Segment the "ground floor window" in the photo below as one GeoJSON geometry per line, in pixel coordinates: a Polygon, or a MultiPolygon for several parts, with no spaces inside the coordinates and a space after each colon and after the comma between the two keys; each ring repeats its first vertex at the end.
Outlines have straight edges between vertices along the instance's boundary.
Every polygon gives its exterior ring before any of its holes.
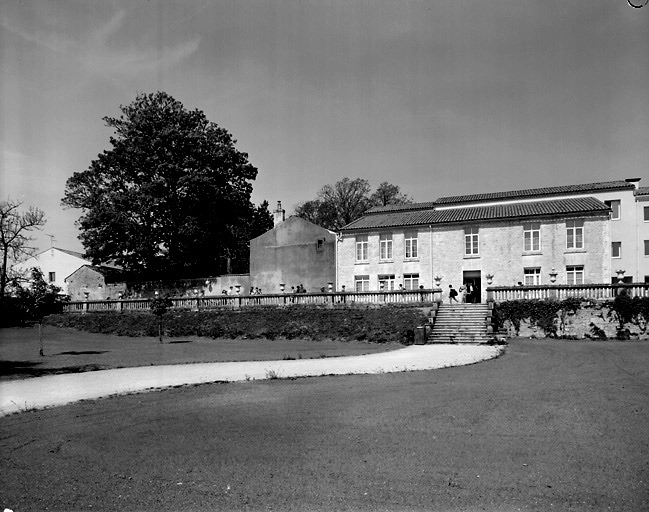
{"type": "Polygon", "coordinates": [[[541,272],[541,268],[524,268],[524,285],[537,285],[541,284],[540,280],[541,272]]]}
{"type": "Polygon", "coordinates": [[[580,266],[566,266],[567,280],[567,285],[579,285],[584,283],[584,265],[580,266]]]}
{"type": "Polygon", "coordinates": [[[404,288],[407,290],[414,290],[418,289],[419,285],[419,274],[404,274],[404,288]]]}
{"type": "Polygon", "coordinates": [[[369,275],[358,275],[360,276],[355,276],[355,292],[369,291],[369,275]]]}
{"type": "Polygon", "coordinates": [[[390,291],[395,289],[395,275],[379,275],[378,277],[379,285],[379,289],[385,291],[390,291]]]}

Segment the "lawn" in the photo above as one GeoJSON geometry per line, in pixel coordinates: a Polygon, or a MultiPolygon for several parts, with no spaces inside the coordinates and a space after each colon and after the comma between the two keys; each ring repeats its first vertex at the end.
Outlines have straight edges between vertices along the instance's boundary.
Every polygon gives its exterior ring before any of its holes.
{"type": "Polygon", "coordinates": [[[397,349],[404,346],[397,343],[374,344],[360,341],[324,341],[274,339],[216,339],[196,337],[164,338],[162,345],[155,337],[128,337],[88,333],[67,328],[43,326],[45,357],[38,356],[38,328],[14,328],[0,329],[0,380],[38,376],[54,373],[65,373],[113,368],[166,364],[256,360],[271,360],[331,357],[367,354],[397,349]]]}
{"type": "Polygon", "coordinates": [[[503,357],[467,367],[393,374],[307,378],[205,385],[105,399],[0,418],[2,465],[0,476],[0,506],[20,510],[423,510],[501,511],[594,510],[636,511],[649,509],[649,453],[647,387],[649,380],[649,344],[638,342],[513,340],[503,357]]]}

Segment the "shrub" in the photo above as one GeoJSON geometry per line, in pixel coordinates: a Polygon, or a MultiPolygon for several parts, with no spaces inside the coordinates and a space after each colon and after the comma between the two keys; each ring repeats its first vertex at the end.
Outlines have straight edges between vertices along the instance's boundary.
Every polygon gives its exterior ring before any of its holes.
{"type": "MultiPolygon", "coordinates": [[[[216,338],[259,338],[272,339],[280,337],[289,339],[336,340],[363,340],[374,343],[382,343],[394,341],[410,345],[414,340],[414,328],[426,322],[427,318],[419,308],[388,307],[359,309],[335,309],[301,306],[291,306],[284,308],[249,308],[238,310],[205,310],[201,311],[171,310],[165,316],[165,334],[170,337],[197,336],[216,338]]],[[[101,333],[134,336],[158,336],[157,317],[148,311],[138,312],[101,312],[81,314],[69,314],[52,316],[47,320],[50,324],[101,333]]]]}

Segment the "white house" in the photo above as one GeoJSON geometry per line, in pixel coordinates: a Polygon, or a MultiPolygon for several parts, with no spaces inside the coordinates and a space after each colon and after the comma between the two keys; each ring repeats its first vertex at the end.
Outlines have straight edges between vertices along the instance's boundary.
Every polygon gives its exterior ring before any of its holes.
{"type": "Polygon", "coordinates": [[[47,283],[55,285],[61,288],[63,293],[68,294],[67,285],[65,279],[83,265],[90,265],[93,263],[88,259],[84,258],[82,253],[53,247],[14,265],[13,268],[21,273],[25,273],[34,267],[40,268],[47,283]]]}

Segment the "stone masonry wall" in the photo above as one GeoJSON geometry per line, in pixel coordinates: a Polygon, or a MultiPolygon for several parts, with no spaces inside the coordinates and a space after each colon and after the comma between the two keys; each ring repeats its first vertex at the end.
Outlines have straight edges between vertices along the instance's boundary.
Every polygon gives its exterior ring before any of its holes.
{"type": "MultiPolygon", "coordinates": [[[[585,304],[574,314],[566,314],[563,326],[559,325],[558,336],[577,339],[592,338],[596,337],[593,325],[602,330],[607,338],[616,339],[618,324],[613,315],[609,316],[609,309],[603,304],[599,303],[585,304]]],[[[543,329],[531,325],[526,321],[522,321],[518,336],[510,322],[505,322],[509,337],[536,338],[546,338],[543,329]]],[[[626,324],[625,328],[629,329],[632,339],[649,339],[649,332],[644,332],[636,326],[631,324],[626,324]]]]}

